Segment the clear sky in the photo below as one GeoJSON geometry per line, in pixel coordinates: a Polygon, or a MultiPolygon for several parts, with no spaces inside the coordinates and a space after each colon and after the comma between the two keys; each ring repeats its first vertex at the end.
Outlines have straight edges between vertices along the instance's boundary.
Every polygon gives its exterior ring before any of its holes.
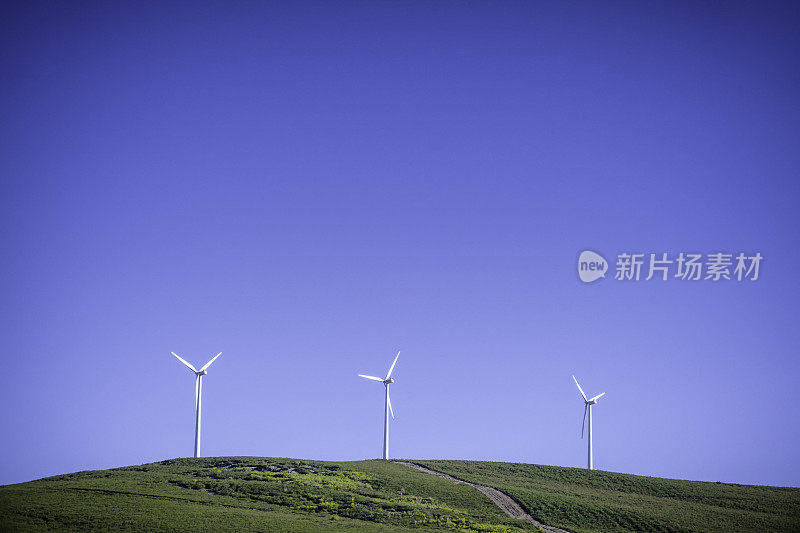
{"type": "Polygon", "coordinates": [[[734,2],[362,2],[3,3],[0,30],[0,216],[2,220],[0,326],[0,483],[192,455],[194,424],[193,376],[169,351],[200,365],[222,350],[204,382],[203,454],[275,456],[342,460],[376,458],[382,453],[382,387],[355,374],[384,374],[398,349],[390,454],[395,457],[513,461],[584,467],[587,443],[579,437],[583,405],[570,376],[575,373],[588,394],[607,393],[595,407],[595,468],[637,474],[746,483],[800,486],[797,419],[800,267],[800,9],[796,3],[734,2]],[[587,248],[614,262],[617,253],[762,253],[758,281],[579,281],[576,257],[587,248]]]}

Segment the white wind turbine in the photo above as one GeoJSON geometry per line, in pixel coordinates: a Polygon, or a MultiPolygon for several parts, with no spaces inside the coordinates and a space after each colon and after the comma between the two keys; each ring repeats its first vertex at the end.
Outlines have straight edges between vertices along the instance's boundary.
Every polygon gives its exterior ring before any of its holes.
{"type": "Polygon", "coordinates": [[[582,437],[583,439],[584,428],[586,420],[586,414],[588,410],[588,469],[593,470],[592,434],[592,405],[596,404],[597,400],[606,393],[602,393],[589,399],[588,400],[574,375],[573,378],[582,396],[585,403],[584,417],[582,424],[582,437]]]}
{"type": "Polygon", "coordinates": [[[388,460],[389,420],[389,414],[394,420],[394,416],[389,395],[389,385],[395,381],[390,377],[400,354],[399,351],[393,362],[385,378],[383,379],[373,376],[358,374],[361,377],[383,383],[385,387],[385,414],[384,435],[383,458],[384,460],[388,460]]]}
{"type": "Polygon", "coordinates": [[[195,387],[196,397],[196,425],[195,436],[194,457],[200,457],[200,441],[201,419],[201,406],[202,384],[202,377],[207,374],[207,369],[221,354],[221,352],[214,357],[209,361],[199,370],[178,355],[174,352],[171,352],[173,355],[195,373],[196,377],[196,383],[195,387]]]}

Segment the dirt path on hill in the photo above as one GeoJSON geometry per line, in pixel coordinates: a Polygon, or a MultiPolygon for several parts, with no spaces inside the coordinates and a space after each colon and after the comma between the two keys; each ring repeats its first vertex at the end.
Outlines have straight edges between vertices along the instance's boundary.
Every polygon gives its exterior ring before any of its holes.
{"type": "Polygon", "coordinates": [[[521,507],[518,503],[505,493],[495,488],[466,481],[412,462],[398,461],[393,462],[419,470],[426,473],[447,479],[455,483],[462,483],[473,487],[481,492],[486,496],[510,517],[528,522],[532,524],[541,531],[548,533],[570,533],[569,531],[552,526],[546,525],[536,520],[521,507]]]}

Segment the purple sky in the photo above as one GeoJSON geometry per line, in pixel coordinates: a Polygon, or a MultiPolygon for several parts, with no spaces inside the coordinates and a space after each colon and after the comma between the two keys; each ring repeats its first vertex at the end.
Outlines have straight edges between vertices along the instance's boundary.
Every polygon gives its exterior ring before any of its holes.
{"type": "Polygon", "coordinates": [[[382,437],[382,389],[355,374],[384,374],[397,350],[403,350],[395,371],[390,453],[395,457],[497,460],[583,467],[586,441],[579,438],[583,405],[570,376],[575,373],[588,394],[607,393],[595,409],[595,468],[645,475],[800,486],[797,421],[800,192],[800,9],[796,3],[608,3],[366,2],[330,3],[95,3],[5,3],[0,18],[0,214],[2,218],[0,423],[0,483],[191,455],[194,429],[193,376],[169,351],[200,365],[222,350],[204,382],[203,454],[277,456],[343,460],[379,457],[382,437]],[[618,252],[760,252],[764,258],[758,282],[579,282],[575,259],[586,248],[613,260],[618,252]]]}

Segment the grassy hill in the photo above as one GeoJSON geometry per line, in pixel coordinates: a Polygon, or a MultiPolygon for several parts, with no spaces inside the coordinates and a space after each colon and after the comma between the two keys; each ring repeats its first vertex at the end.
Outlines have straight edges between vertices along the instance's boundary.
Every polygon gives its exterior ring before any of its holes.
{"type": "MultiPolygon", "coordinates": [[[[511,519],[476,489],[393,463],[381,461],[329,462],[243,457],[177,459],[131,467],[75,473],[0,487],[0,531],[67,530],[197,531],[202,530],[285,531],[443,531],[510,532],[535,531],[533,525],[511,519]]],[[[796,489],[667,480],[576,469],[520,464],[453,461],[417,461],[427,466],[465,480],[499,488],[513,497],[541,521],[575,531],[800,531],[800,489],[796,489]]]]}
{"type": "Polygon", "coordinates": [[[577,532],[614,531],[680,532],[711,532],[800,531],[800,489],[664,479],[581,469],[524,464],[463,461],[417,461],[425,466],[465,480],[495,487],[510,495],[540,521],[577,532]]]}

